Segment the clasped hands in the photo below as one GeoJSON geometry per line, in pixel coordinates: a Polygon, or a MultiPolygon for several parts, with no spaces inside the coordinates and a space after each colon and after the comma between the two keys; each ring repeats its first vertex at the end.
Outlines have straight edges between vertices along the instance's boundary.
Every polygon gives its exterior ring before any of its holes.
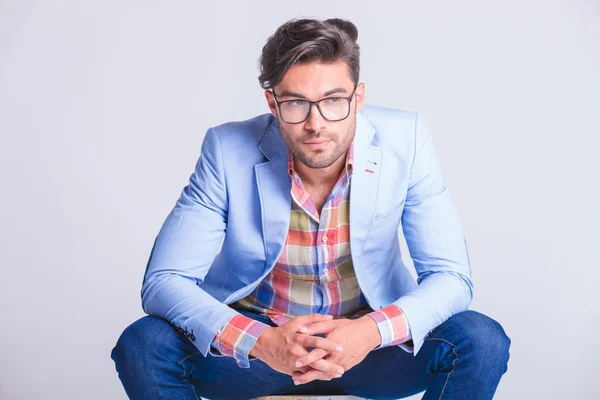
{"type": "Polygon", "coordinates": [[[264,330],[251,350],[250,354],[266,363],[272,368],[282,373],[291,375],[296,385],[304,384],[317,379],[328,381],[332,379],[341,377],[344,373],[362,361],[370,351],[380,345],[381,340],[376,323],[368,315],[354,320],[346,319],[333,319],[332,315],[311,314],[295,317],[279,327],[269,327],[264,330]],[[322,333],[325,337],[313,336],[322,333]]]}

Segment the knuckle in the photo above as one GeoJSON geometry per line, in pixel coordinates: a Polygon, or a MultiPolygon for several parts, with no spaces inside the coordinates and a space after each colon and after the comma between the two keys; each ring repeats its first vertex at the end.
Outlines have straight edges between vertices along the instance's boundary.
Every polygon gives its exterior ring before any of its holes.
{"type": "Polygon", "coordinates": [[[291,355],[298,357],[300,357],[302,355],[301,348],[297,346],[293,346],[289,351],[291,355]]]}

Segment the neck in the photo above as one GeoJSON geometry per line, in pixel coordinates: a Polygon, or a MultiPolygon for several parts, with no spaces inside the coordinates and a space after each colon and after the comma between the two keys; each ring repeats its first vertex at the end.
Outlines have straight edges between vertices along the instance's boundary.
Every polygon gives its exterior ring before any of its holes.
{"type": "Polygon", "coordinates": [[[331,166],[323,168],[312,168],[305,165],[296,157],[294,157],[294,168],[300,177],[303,183],[311,186],[320,185],[332,185],[336,183],[346,164],[346,152],[335,161],[331,166]]]}

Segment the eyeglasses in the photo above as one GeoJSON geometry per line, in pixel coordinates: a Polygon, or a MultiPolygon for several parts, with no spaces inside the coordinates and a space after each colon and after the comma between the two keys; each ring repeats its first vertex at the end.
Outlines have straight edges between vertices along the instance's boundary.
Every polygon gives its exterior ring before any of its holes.
{"type": "Polygon", "coordinates": [[[333,122],[344,120],[349,116],[351,100],[355,93],[358,84],[356,84],[351,95],[347,97],[328,97],[315,101],[303,100],[297,99],[293,100],[279,101],[276,96],[273,89],[271,90],[278,108],[282,120],[289,124],[298,124],[305,121],[309,118],[312,108],[312,104],[316,105],[322,117],[327,120],[333,122]]]}

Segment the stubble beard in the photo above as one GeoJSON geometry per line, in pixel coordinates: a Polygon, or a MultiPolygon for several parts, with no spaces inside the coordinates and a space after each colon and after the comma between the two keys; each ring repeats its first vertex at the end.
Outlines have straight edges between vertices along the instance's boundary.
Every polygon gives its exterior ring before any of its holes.
{"type": "MultiPolygon", "coordinates": [[[[318,138],[331,139],[331,137],[327,133],[322,131],[317,133],[310,134],[308,137],[304,137],[300,140],[296,142],[290,139],[290,136],[286,134],[282,135],[284,141],[294,156],[299,159],[302,163],[310,168],[326,168],[334,164],[340,157],[346,153],[354,138],[356,126],[356,116],[354,116],[352,123],[348,128],[345,135],[343,135],[344,141],[337,146],[329,156],[324,156],[325,150],[317,150],[309,154],[304,153],[296,143],[300,143],[318,138]]],[[[281,132],[285,132],[283,128],[281,132]]]]}

